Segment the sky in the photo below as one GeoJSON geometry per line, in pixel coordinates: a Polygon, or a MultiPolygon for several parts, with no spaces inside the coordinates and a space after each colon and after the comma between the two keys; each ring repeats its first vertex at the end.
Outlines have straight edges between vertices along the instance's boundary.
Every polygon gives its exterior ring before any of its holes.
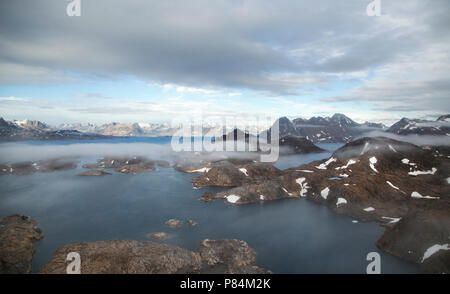
{"type": "Polygon", "coordinates": [[[308,118],[343,113],[358,122],[370,121],[391,124],[403,117],[433,119],[450,112],[450,2],[446,0],[380,0],[381,16],[368,16],[366,9],[371,0],[317,0],[313,1],[227,0],[154,1],[148,0],[80,0],[81,16],[67,16],[66,8],[70,1],[60,0],[1,0],[0,5],[0,116],[10,120],[36,119],[51,124],[71,123],[148,122],[157,123],[168,122],[175,117],[225,115],[244,117],[262,115],[308,118]]]}

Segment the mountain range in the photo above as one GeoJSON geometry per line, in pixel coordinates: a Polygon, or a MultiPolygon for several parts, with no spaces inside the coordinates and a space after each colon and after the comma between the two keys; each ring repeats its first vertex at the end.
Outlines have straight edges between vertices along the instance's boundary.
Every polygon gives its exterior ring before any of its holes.
{"type": "MultiPolygon", "coordinates": [[[[366,122],[362,124],[356,122],[343,114],[337,113],[330,117],[312,117],[308,119],[298,118],[291,120],[286,117],[278,118],[280,137],[292,136],[305,138],[314,143],[347,143],[362,135],[371,131],[387,132],[399,135],[445,135],[450,136],[450,115],[443,115],[435,121],[403,118],[388,128],[388,127],[380,123],[366,122]]],[[[0,118],[0,141],[34,140],[39,139],[103,138],[105,136],[117,136],[121,137],[134,136],[154,137],[161,136],[172,136],[179,128],[171,126],[167,123],[127,123],[115,122],[99,125],[89,123],[63,124],[56,126],[52,126],[36,120],[8,121],[0,118]]],[[[203,125],[203,134],[212,128],[212,125],[203,125]]]]}

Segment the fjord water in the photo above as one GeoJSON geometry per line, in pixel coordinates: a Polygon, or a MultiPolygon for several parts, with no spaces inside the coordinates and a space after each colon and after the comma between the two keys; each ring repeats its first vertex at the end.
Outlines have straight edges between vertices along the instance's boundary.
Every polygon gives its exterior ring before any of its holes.
{"type": "MultiPolygon", "coordinates": [[[[380,252],[382,273],[414,273],[418,271],[417,266],[398,259],[379,250],[374,244],[385,229],[374,223],[353,223],[351,218],[338,215],[326,207],[315,204],[305,199],[293,199],[240,206],[230,205],[221,200],[205,203],[198,200],[204,192],[221,190],[217,188],[192,189],[191,179],[199,174],[180,173],[172,168],[158,168],[154,172],[132,175],[115,173],[111,176],[97,177],[80,177],[74,176],[82,170],[81,165],[75,170],[19,176],[8,175],[0,177],[0,217],[18,213],[29,216],[39,222],[39,227],[43,230],[44,238],[36,243],[33,264],[34,272],[50,260],[55,250],[64,245],[75,242],[121,239],[138,240],[149,240],[146,234],[165,231],[170,235],[164,242],[197,251],[200,240],[233,238],[245,240],[257,253],[257,264],[276,273],[365,273],[368,262],[365,258],[369,252],[380,252]],[[164,224],[170,217],[184,220],[193,219],[199,224],[191,227],[186,225],[180,228],[169,228],[164,224]]],[[[97,141],[62,141],[58,142],[32,142],[25,144],[32,156],[47,152],[49,147],[91,144],[94,149],[97,141]]],[[[280,168],[287,168],[328,157],[330,153],[296,155],[281,158],[275,165],[280,168]]],[[[102,149],[107,144],[130,144],[143,142],[158,144],[170,149],[168,138],[131,138],[102,141],[102,149]]],[[[331,151],[341,146],[337,144],[319,144],[322,148],[331,151]]],[[[81,162],[93,162],[97,157],[85,156],[81,162]]],[[[0,157],[9,152],[0,143],[0,157]]]]}

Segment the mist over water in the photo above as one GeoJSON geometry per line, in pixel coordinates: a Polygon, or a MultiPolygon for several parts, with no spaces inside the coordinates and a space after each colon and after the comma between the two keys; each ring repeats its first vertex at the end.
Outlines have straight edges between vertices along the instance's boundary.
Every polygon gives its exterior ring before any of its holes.
{"type": "MultiPolygon", "coordinates": [[[[375,250],[381,254],[381,273],[411,273],[419,271],[417,266],[400,260],[377,249],[375,243],[385,229],[374,223],[353,223],[351,218],[337,215],[327,207],[315,204],[305,199],[292,199],[240,206],[230,205],[221,200],[205,203],[198,200],[204,192],[224,190],[221,188],[192,189],[191,179],[199,175],[179,172],[171,168],[158,168],[153,172],[134,175],[116,173],[112,170],[113,175],[101,177],[77,177],[83,163],[93,162],[100,156],[112,154],[146,155],[154,159],[170,158],[170,139],[151,138],[135,140],[131,138],[105,142],[89,143],[80,141],[15,144],[0,144],[0,156],[8,161],[33,160],[77,153],[81,158],[81,163],[76,170],[20,176],[9,175],[0,177],[0,217],[17,213],[27,215],[38,221],[44,235],[43,239],[34,244],[36,251],[33,262],[34,273],[49,260],[59,247],[75,242],[121,239],[138,240],[149,240],[146,234],[163,231],[169,233],[169,238],[163,242],[196,251],[199,247],[199,242],[205,238],[214,239],[234,238],[245,240],[257,252],[257,264],[276,273],[365,273],[367,264],[366,255],[375,250]],[[190,227],[186,224],[180,228],[169,228],[164,223],[171,218],[176,218],[186,221],[193,218],[199,225],[190,227]]],[[[328,157],[340,144],[318,144],[330,152],[282,157],[275,165],[282,169],[292,167],[315,160],[328,157]]]]}

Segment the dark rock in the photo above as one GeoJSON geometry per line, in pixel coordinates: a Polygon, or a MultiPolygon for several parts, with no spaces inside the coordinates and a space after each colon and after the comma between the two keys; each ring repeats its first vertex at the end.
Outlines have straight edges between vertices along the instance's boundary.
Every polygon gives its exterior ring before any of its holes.
{"type": "Polygon", "coordinates": [[[0,218],[0,274],[24,274],[31,273],[32,265],[33,248],[32,243],[42,238],[43,236],[40,229],[37,226],[37,222],[25,216],[16,215],[0,218]]]}

